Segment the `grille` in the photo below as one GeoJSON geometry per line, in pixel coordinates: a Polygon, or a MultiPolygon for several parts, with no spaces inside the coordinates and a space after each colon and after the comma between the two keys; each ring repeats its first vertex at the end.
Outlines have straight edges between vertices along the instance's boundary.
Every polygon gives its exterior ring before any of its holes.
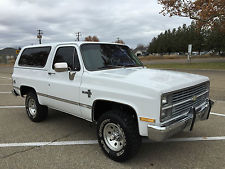
{"type": "Polygon", "coordinates": [[[175,104],[179,102],[181,102],[194,97],[195,96],[196,96],[205,92],[206,90],[207,92],[207,86],[208,84],[206,83],[205,83],[195,86],[185,89],[175,92],[172,95],[172,103],[175,104]]]}
{"type": "Polygon", "coordinates": [[[197,98],[196,101],[191,101],[193,100],[188,101],[173,107],[172,112],[172,117],[174,117],[178,115],[180,115],[189,111],[191,107],[197,107],[204,103],[206,100],[207,97],[208,99],[208,93],[205,93],[205,94],[197,98]]]}

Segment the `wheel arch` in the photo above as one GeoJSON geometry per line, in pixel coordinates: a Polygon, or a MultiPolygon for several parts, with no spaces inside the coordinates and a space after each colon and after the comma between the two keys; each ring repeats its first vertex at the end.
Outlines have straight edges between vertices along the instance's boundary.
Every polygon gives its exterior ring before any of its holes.
{"type": "Polygon", "coordinates": [[[92,121],[96,122],[97,120],[98,122],[99,117],[107,111],[113,109],[127,110],[127,112],[131,113],[136,120],[138,125],[138,119],[137,112],[135,108],[129,104],[120,102],[114,101],[103,99],[98,99],[94,101],[92,107],[92,121]]]}
{"type": "Polygon", "coordinates": [[[37,94],[35,89],[32,87],[23,85],[21,86],[20,87],[20,92],[22,97],[24,97],[24,95],[25,95],[32,91],[36,94],[37,94]]]}

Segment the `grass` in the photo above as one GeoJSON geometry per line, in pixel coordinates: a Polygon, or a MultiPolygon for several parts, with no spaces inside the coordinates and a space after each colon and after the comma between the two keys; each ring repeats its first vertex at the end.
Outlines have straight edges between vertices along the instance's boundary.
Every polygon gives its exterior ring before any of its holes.
{"type": "MultiPolygon", "coordinates": [[[[145,57],[142,56],[138,58],[143,61],[156,60],[172,59],[187,59],[187,56],[183,55],[161,55],[163,56],[159,55],[159,56],[150,55],[148,56],[143,56],[145,57]]],[[[207,55],[203,55],[199,56],[201,55],[195,55],[197,56],[192,56],[192,59],[198,59],[213,58],[223,58],[223,56],[215,56],[207,55]]]]}
{"type": "Polygon", "coordinates": [[[211,62],[209,63],[175,63],[163,64],[159,64],[145,65],[149,68],[168,69],[212,69],[221,70],[225,70],[225,62],[220,62],[214,63],[216,62],[211,62]]]}

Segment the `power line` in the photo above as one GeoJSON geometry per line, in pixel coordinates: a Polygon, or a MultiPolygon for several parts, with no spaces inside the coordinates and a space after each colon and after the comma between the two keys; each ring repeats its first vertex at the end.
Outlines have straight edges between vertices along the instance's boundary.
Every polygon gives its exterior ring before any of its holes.
{"type": "Polygon", "coordinates": [[[82,32],[77,32],[76,35],[77,39],[75,40],[80,41],[81,33],[82,32]]]}
{"type": "Polygon", "coordinates": [[[38,34],[37,32],[37,37],[39,40],[39,44],[41,44],[42,37],[43,33],[43,30],[39,30],[41,29],[37,30],[38,34]]]}

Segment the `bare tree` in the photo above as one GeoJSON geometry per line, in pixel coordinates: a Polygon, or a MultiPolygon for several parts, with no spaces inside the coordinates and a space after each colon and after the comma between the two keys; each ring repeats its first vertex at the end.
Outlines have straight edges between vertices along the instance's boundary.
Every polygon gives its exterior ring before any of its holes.
{"type": "Polygon", "coordinates": [[[124,41],[119,38],[116,38],[118,39],[114,42],[116,43],[125,44],[124,41]]]}
{"type": "Polygon", "coordinates": [[[92,36],[94,37],[90,36],[86,36],[88,37],[85,37],[85,41],[88,41],[99,42],[99,40],[97,36],[92,36]]]}
{"type": "Polygon", "coordinates": [[[92,39],[92,41],[97,42],[99,42],[99,40],[97,36],[93,36],[92,39]]]}

